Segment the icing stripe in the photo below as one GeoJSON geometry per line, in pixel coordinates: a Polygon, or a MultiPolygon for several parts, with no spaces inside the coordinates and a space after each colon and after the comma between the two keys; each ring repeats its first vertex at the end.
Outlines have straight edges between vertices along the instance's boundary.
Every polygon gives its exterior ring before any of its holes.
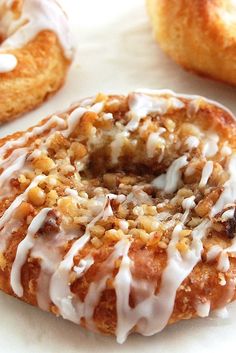
{"type": "Polygon", "coordinates": [[[92,107],[88,109],[80,107],[76,108],[69,116],[67,120],[68,125],[67,129],[62,132],[62,133],[65,137],[69,137],[69,136],[73,131],[79,122],[79,121],[83,115],[87,112],[94,112],[99,113],[102,109],[104,105],[104,104],[102,101],[91,106],[92,107]]]}
{"type": "Polygon", "coordinates": [[[206,186],[209,179],[213,171],[213,162],[211,161],[207,161],[204,167],[203,167],[201,179],[199,185],[199,187],[203,187],[206,186]]]}
{"type": "Polygon", "coordinates": [[[14,70],[17,65],[17,60],[15,56],[11,54],[1,54],[0,52],[0,73],[6,73],[14,70]]]}
{"type": "Polygon", "coordinates": [[[223,209],[227,204],[234,203],[236,199],[236,156],[234,153],[230,159],[228,167],[229,177],[229,179],[225,182],[224,187],[224,189],[216,203],[213,207],[210,214],[213,217],[218,213],[223,210],[223,209]]]}
{"type": "MultiPolygon", "coordinates": [[[[107,281],[112,275],[112,271],[114,268],[116,260],[127,252],[131,244],[128,239],[123,239],[116,243],[113,251],[106,261],[102,264],[105,274],[101,279],[90,284],[89,290],[86,297],[84,302],[84,306],[83,310],[84,312],[83,316],[85,317],[86,321],[86,325],[92,330],[96,330],[96,327],[94,326],[93,317],[95,309],[100,299],[102,292],[106,289],[106,285],[107,281]]],[[[117,302],[117,317],[119,321],[118,301],[117,302]]],[[[114,281],[114,283],[116,289],[116,284],[114,281]]],[[[125,292],[123,294],[125,297],[125,292]]]]}
{"type": "Polygon", "coordinates": [[[115,288],[117,297],[118,309],[117,313],[118,317],[118,324],[116,333],[118,342],[123,343],[131,329],[137,324],[137,331],[142,334],[147,336],[152,335],[162,330],[167,324],[172,313],[175,301],[176,292],[183,281],[191,272],[193,268],[201,258],[201,253],[203,248],[201,240],[205,235],[211,224],[207,219],[192,231],[192,242],[191,247],[186,256],[182,257],[176,248],[176,245],[179,239],[179,233],[182,229],[181,223],[175,227],[167,250],[168,258],[167,265],[162,274],[161,286],[156,296],[152,287],[150,290],[150,296],[139,303],[132,309],[129,305],[129,296],[132,283],[132,278],[130,270],[130,261],[128,257],[128,250],[126,247],[120,269],[115,279],[115,288]]]}
{"type": "Polygon", "coordinates": [[[233,119],[234,121],[235,119],[235,117],[233,113],[226,107],[218,102],[207,98],[202,96],[196,95],[190,95],[182,93],[175,93],[174,91],[167,89],[161,89],[157,90],[153,89],[142,88],[138,89],[134,92],[141,93],[151,95],[158,95],[156,96],[164,95],[168,95],[176,97],[181,99],[186,99],[191,102],[192,101],[196,100],[197,101],[201,100],[210,104],[218,107],[229,114],[233,119]]]}
{"type": "MultiPolygon", "coordinates": [[[[24,0],[21,14],[19,18],[15,19],[10,16],[8,10],[1,20],[3,29],[5,30],[7,39],[1,43],[1,49],[8,49],[21,48],[36,37],[41,31],[50,30],[56,33],[59,41],[64,51],[65,56],[69,59],[71,59],[73,55],[72,42],[69,28],[68,19],[63,11],[56,1],[52,0],[24,0]]],[[[12,5],[8,4],[9,8],[12,5]]]]}
{"type": "Polygon", "coordinates": [[[73,295],[70,290],[69,275],[74,263],[74,257],[86,244],[90,238],[90,229],[95,225],[97,221],[103,218],[106,208],[110,205],[106,197],[102,211],[89,223],[86,227],[85,233],[79,239],[75,241],[70,249],[63,259],[60,263],[57,269],[53,275],[51,279],[50,288],[50,297],[52,301],[59,309],[60,313],[63,317],[72,321],[79,324],[81,316],[77,313],[72,301],[73,295]]]}
{"type": "Polygon", "coordinates": [[[10,277],[10,283],[13,290],[15,294],[19,297],[23,297],[23,287],[21,281],[21,271],[22,267],[26,261],[29,251],[33,248],[34,242],[34,236],[42,226],[48,213],[52,208],[43,208],[32,221],[29,227],[26,235],[24,239],[18,245],[15,259],[13,263],[11,272],[10,277]]]}
{"type": "Polygon", "coordinates": [[[0,176],[0,187],[4,186],[3,185],[9,177],[13,176],[14,172],[15,172],[21,169],[24,165],[26,159],[27,153],[24,153],[16,159],[8,168],[4,170],[0,176]]]}
{"type": "Polygon", "coordinates": [[[24,201],[26,200],[28,193],[29,190],[34,187],[38,185],[40,181],[44,180],[46,176],[40,175],[36,177],[35,178],[24,192],[17,197],[15,199],[10,206],[4,213],[0,219],[0,229],[4,226],[6,222],[8,222],[16,208],[24,201]]]}
{"type": "Polygon", "coordinates": [[[181,174],[180,169],[187,165],[188,164],[187,157],[188,156],[182,156],[177,159],[173,161],[171,165],[169,167],[166,174],[163,174],[159,176],[152,181],[152,185],[157,188],[163,190],[167,193],[172,193],[176,191],[178,187],[181,180],[181,174]]]}
{"type": "Polygon", "coordinates": [[[29,141],[29,139],[35,136],[39,135],[43,133],[51,128],[51,125],[57,124],[57,126],[56,127],[51,129],[50,132],[51,133],[58,130],[58,127],[61,128],[65,126],[65,120],[57,116],[53,115],[47,122],[40,126],[38,126],[34,127],[31,131],[27,132],[18,138],[17,139],[13,139],[8,141],[0,147],[0,156],[4,156],[7,150],[14,148],[19,147],[25,144],[29,141]]]}

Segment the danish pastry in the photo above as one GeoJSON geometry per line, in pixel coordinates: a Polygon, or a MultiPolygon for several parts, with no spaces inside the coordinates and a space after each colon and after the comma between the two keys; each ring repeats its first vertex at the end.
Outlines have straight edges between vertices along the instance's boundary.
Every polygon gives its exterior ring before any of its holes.
{"type": "Polygon", "coordinates": [[[235,58],[236,48],[236,36],[235,27],[236,21],[235,16],[236,12],[235,1],[231,0],[208,0],[204,1],[200,0],[193,1],[189,0],[182,0],[178,1],[172,0],[147,0],[147,6],[152,22],[154,35],[161,47],[169,56],[186,69],[190,70],[204,76],[219,80],[234,85],[236,84],[236,62],[235,58]]]}
{"type": "Polygon", "coordinates": [[[94,331],[117,335],[118,342],[122,343],[130,332],[138,332],[144,335],[152,335],[162,330],[167,324],[197,316],[204,317],[209,315],[210,310],[224,311],[225,305],[235,298],[236,274],[235,210],[236,186],[236,123],[231,113],[219,105],[200,97],[175,95],[172,91],[137,91],[125,96],[107,96],[103,94],[82,101],[64,113],[52,116],[25,132],[20,132],[2,139],[0,143],[1,168],[0,181],[0,288],[7,293],[94,331]]]}
{"type": "Polygon", "coordinates": [[[42,102],[50,95],[58,90],[64,82],[67,70],[71,62],[73,52],[72,48],[68,22],[65,14],[55,0],[1,0],[0,3],[0,110],[0,123],[14,118],[20,114],[32,109],[42,102]]]}

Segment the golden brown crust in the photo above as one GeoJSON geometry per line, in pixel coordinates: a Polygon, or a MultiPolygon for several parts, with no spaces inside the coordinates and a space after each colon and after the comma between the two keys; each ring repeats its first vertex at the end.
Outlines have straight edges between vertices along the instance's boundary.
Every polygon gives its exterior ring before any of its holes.
{"type": "Polygon", "coordinates": [[[207,1],[201,0],[193,1],[183,0],[179,1],[157,0],[147,0],[148,11],[151,18],[155,38],[159,43],[162,49],[178,63],[186,69],[197,73],[201,75],[234,85],[236,84],[236,62],[235,60],[236,46],[235,20],[233,18],[235,11],[234,6],[230,0],[221,0],[207,1]]]}
{"type": "MultiPolygon", "coordinates": [[[[67,59],[55,33],[51,31],[45,30],[39,33],[35,38],[23,47],[18,49],[4,50],[3,53],[12,54],[17,58],[17,67],[12,71],[4,73],[0,73],[0,123],[11,120],[24,113],[33,109],[39,105],[50,96],[56,92],[64,83],[71,60],[67,59]]],[[[15,8],[13,12],[18,12],[15,8]]]]}
{"type": "MultiPolygon", "coordinates": [[[[154,284],[156,294],[160,290],[162,275],[168,260],[166,251],[169,233],[161,237],[160,230],[150,238],[149,226],[144,223],[145,219],[139,219],[140,224],[134,225],[136,217],[132,210],[133,206],[126,212],[130,214],[123,217],[117,201],[112,202],[113,214],[108,221],[102,220],[97,223],[106,230],[104,237],[100,238],[92,235],[96,241],[89,241],[74,258],[75,266],[88,255],[93,257],[94,263],[80,278],[72,280],[70,287],[71,292],[84,302],[90,286],[109,273],[105,263],[114,250],[115,245],[119,239],[111,236],[110,229],[119,230],[119,219],[129,219],[131,227],[126,235],[132,242],[129,251],[129,257],[133,263],[132,276],[138,281],[145,281],[154,284]]],[[[218,257],[208,262],[205,255],[212,245],[217,244],[225,248],[231,244],[224,229],[218,222],[203,241],[204,248],[201,259],[177,290],[173,312],[169,319],[169,323],[197,316],[196,303],[211,302],[211,310],[219,308],[235,298],[235,286],[236,264],[234,256],[230,256],[230,267],[225,273],[217,269],[218,257]]],[[[138,132],[132,132],[133,136],[139,141],[134,150],[128,142],[120,156],[118,169],[114,167],[110,158],[108,145],[103,145],[101,149],[91,152],[91,162],[84,178],[90,183],[88,194],[93,192],[99,186],[108,192],[122,193],[133,184],[141,185],[143,179],[147,184],[154,176],[159,174],[169,166],[182,152],[176,149],[176,143],[169,147],[162,163],[157,163],[156,158],[148,159],[146,155],[145,146],[147,139],[145,133],[141,138],[138,132]]],[[[206,132],[211,130],[218,134],[220,147],[226,140],[230,147],[235,150],[235,144],[236,126],[234,118],[226,111],[202,99],[197,111],[187,114],[191,103],[188,98],[179,98],[186,106],[180,109],[171,108],[162,116],[156,114],[148,116],[153,126],[170,123],[175,126],[174,134],[177,140],[182,140],[189,135],[185,128],[191,129],[196,125],[206,132]]],[[[88,146],[87,139],[93,128],[104,130],[114,129],[114,122],[119,123],[124,119],[127,124],[128,97],[120,96],[101,97],[106,101],[103,111],[100,115],[91,111],[84,114],[67,139],[60,138],[59,151],[64,148],[69,154],[72,144],[79,140],[80,151],[76,150],[78,160],[82,159],[87,152],[88,146]],[[113,120],[103,120],[103,112],[113,114],[113,120]]],[[[115,334],[117,327],[117,302],[114,281],[120,267],[119,261],[112,271],[104,289],[96,305],[93,317],[95,326],[91,327],[82,316],[81,324],[90,329],[95,329],[104,333],[115,334]]],[[[27,205],[20,212],[22,219],[22,226],[9,239],[6,250],[1,256],[0,263],[0,289],[11,295],[15,295],[10,283],[10,276],[18,245],[25,237],[28,225],[26,219],[32,219],[43,208],[28,198],[27,205]]],[[[29,255],[22,268],[21,279],[24,293],[21,299],[33,305],[37,306],[38,279],[40,274],[40,260],[29,255]]],[[[38,237],[50,236],[50,232],[55,230],[61,221],[53,212],[50,221],[41,228],[38,237]]],[[[64,185],[75,187],[73,176],[69,173],[65,175],[62,183],[55,188],[60,198],[65,200],[64,185]]],[[[70,210],[70,203],[64,208],[61,201],[56,208],[62,211],[62,220],[69,213],[71,224],[77,217],[77,210],[70,210]]],[[[51,141],[48,146],[49,156],[57,165],[58,151],[55,145],[57,141],[51,141]]],[[[218,192],[218,198],[222,190],[222,186],[215,175],[210,181],[209,188],[218,192]]],[[[5,199],[0,203],[1,217],[13,200],[5,199]]],[[[137,292],[131,290],[129,298],[130,307],[134,307],[137,302],[137,292]]],[[[0,141],[0,147],[9,141],[21,137],[23,133],[17,133],[0,141]]],[[[75,239],[66,242],[61,250],[63,257],[71,248],[75,239]]],[[[16,189],[22,187],[20,194],[26,187],[19,177],[11,181],[17,184],[16,189]]],[[[30,146],[38,139],[43,137],[46,132],[28,141],[24,146],[30,146]]],[[[51,302],[49,311],[60,315],[59,308],[51,302]]],[[[199,201],[197,206],[204,201],[209,193],[198,195],[199,201]]],[[[149,196],[153,197],[154,192],[149,184],[145,190],[149,196]]],[[[186,185],[189,189],[193,188],[195,181],[186,180],[186,185]]],[[[59,117],[67,119],[75,107],[59,117]]],[[[172,206],[175,213],[180,212],[181,204],[172,206]]],[[[34,171],[41,171],[37,160],[34,164],[34,171]]],[[[219,156],[213,158],[218,167],[222,161],[218,161],[219,156]]],[[[79,230],[84,232],[84,224],[78,223],[79,230]]],[[[200,159],[199,151],[193,152],[200,159]]],[[[196,171],[197,185],[200,178],[196,171]]],[[[47,200],[42,207],[48,207],[47,200]]],[[[150,211],[156,213],[153,207],[150,211]]],[[[199,209],[194,214],[195,219],[199,209]]],[[[102,99],[99,94],[97,100],[102,99]]],[[[48,192],[46,187],[43,192],[48,192]]],[[[133,327],[134,332],[138,327],[133,327]]],[[[6,156],[11,152],[7,151],[6,156]]]]}

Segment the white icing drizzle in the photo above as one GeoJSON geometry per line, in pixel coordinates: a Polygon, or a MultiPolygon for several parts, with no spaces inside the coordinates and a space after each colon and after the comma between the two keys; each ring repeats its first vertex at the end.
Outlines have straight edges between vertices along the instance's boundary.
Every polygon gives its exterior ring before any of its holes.
{"type": "Polygon", "coordinates": [[[93,112],[98,113],[102,111],[104,104],[104,102],[100,102],[93,105],[88,109],[87,108],[79,107],[72,111],[67,120],[67,125],[68,123],[67,129],[62,132],[63,136],[68,137],[73,131],[79,122],[79,121],[83,115],[87,112],[93,112]]]}
{"type": "Polygon", "coordinates": [[[65,242],[73,238],[72,236],[64,235],[63,232],[59,232],[56,236],[49,235],[50,239],[46,238],[48,236],[38,237],[35,242],[30,255],[33,258],[39,259],[40,263],[40,272],[39,276],[37,280],[37,302],[39,307],[43,310],[49,310],[50,300],[49,291],[49,287],[51,276],[55,272],[57,267],[61,260],[62,255],[60,251],[65,242]]]}
{"type": "Polygon", "coordinates": [[[220,151],[222,155],[227,156],[231,155],[232,154],[232,150],[229,146],[225,145],[221,148],[221,151],[220,151]]]}
{"type": "Polygon", "coordinates": [[[201,188],[206,186],[209,179],[213,171],[213,167],[214,165],[212,161],[207,161],[204,166],[202,172],[202,174],[201,179],[199,183],[199,187],[201,188]]]}
{"type": "MultiPolygon", "coordinates": [[[[89,290],[85,299],[84,304],[82,308],[80,306],[80,311],[86,319],[86,325],[91,329],[95,329],[94,325],[93,318],[94,311],[102,293],[105,289],[107,280],[110,278],[113,268],[114,270],[115,261],[125,253],[129,248],[131,244],[128,239],[121,239],[115,246],[113,251],[103,265],[104,270],[106,274],[98,280],[90,284],[89,290]]],[[[77,304],[77,311],[79,308],[77,304]]]]}
{"type": "Polygon", "coordinates": [[[227,248],[223,249],[221,246],[217,245],[212,246],[209,250],[207,254],[207,261],[211,261],[215,259],[215,258],[219,256],[218,262],[217,269],[222,272],[226,272],[230,269],[229,253],[236,255],[236,240],[234,239],[232,243],[232,245],[227,248]]]}
{"type": "Polygon", "coordinates": [[[102,102],[98,102],[92,105],[90,109],[91,111],[96,113],[98,114],[103,110],[105,102],[104,104],[104,101],[100,101],[102,102]]]}
{"type": "Polygon", "coordinates": [[[103,119],[106,120],[112,120],[113,118],[113,117],[112,113],[104,113],[103,115],[103,119]]]}
{"type": "MultiPolygon", "coordinates": [[[[27,143],[29,139],[41,134],[48,130],[50,130],[48,134],[58,130],[58,128],[64,128],[66,123],[64,119],[54,115],[44,124],[40,126],[35,127],[21,136],[17,139],[7,141],[4,145],[0,147],[0,155],[4,156],[7,150],[19,147],[27,143]],[[55,123],[56,127],[50,129],[55,123]]],[[[11,175],[16,171],[20,170],[24,165],[27,154],[26,152],[30,147],[26,148],[19,148],[13,151],[8,158],[2,160],[1,166],[4,170],[0,176],[0,185],[4,183],[10,175],[11,175]],[[15,156],[19,156],[16,160],[15,156]]],[[[80,118],[86,111],[91,111],[98,112],[102,109],[104,104],[103,101],[95,104],[89,109],[79,108],[73,111],[69,117],[68,122],[68,127],[63,131],[64,135],[70,134],[80,118]],[[78,116],[78,109],[83,110],[82,114],[78,116]]],[[[30,156],[31,159],[37,157],[42,152],[37,149],[30,156]]],[[[5,187],[0,197],[3,198],[7,193],[7,188],[5,187]]],[[[40,149],[43,150],[43,144],[40,149]]]]}
{"type": "Polygon", "coordinates": [[[126,129],[130,131],[134,131],[138,126],[141,119],[151,113],[157,113],[161,115],[165,114],[167,112],[168,108],[168,100],[162,97],[155,97],[155,98],[142,94],[136,94],[134,93],[129,96],[128,104],[129,104],[130,111],[132,114],[132,118],[126,126],[126,129]]]}
{"type": "Polygon", "coordinates": [[[85,108],[84,108],[79,107],[72,111],[72,112],[69,116],[67,120],[68,125],[67,129],[63,131],[63,135],[66,137],[67,137],[71,134],[78,123],[80,119],[88,110],[85,108]]]}
{"type": "Polygon", "coordinates": [[[187,166],[185,170],[185,173],[183,173],[187,176],[190,176],[194,174],[196,170],[196,168],[192,165],[191,164],[187,166]]]}
{"type": "Polygon", "coordinates": [[[207,300],[207,301],[203,303],[201,302],[196,303],[195,307],[196,311],[196,312],[198,316],[203,318],[209,316],[210,308],[211,304],[209,300],[207,300]]]}
{"type": "Polygon", "coordinates": [[[91,96],[93,97],[86,98],[80,101],[80,106],[83,107],[87,107],[92,105],[96,98],[96,96],[91,96]]]}
{"type": "Polygon", "coordinates": [[[119,163],[118,162],[118,158],[119,158],[122,151],[123,146],[129,135],[129,132],[127,131],[123,131],[121,132],[116,134],[110,146],[111,148],[111,159],[113,164],[119,163]]]}
{"type": "Polygon", "coordinates": [[[236,255],[236,240],[234,239],[233,238],[232,244],[228,247],[223,249],[221,246],[217,245],[212,246],[209,250],[207,254],[207,261],[211,261],[216,259],[219,256],[218,262],[217,269],[222,272],[227,272],[230,268],[229,254],[233,254],[236,255]]]}
{"type": "Polygon", "coordinates": [[[50,300],[49,291],[49,287],[52,274],[55,272],[59,264],[62,259],[63,248],[66,243],[71,240],[75,238],[76,234],[71,234],[60,229],[58,233],[52,234],[43,234],[43,236],[35,237],[33,247],[31,250],[30,255],[31,258],[34,258],[40,261],[40,271],[39,276],[37,280],[37,302],[39,307],[43,310],[49,310],[51,301],[50,300]]]}
{"type": "Polygon", "coordinates": [[[160,115],[164,115],[170,108],[177,109],[181,109],[184,107],[184,103],[180,100],[175,97],[169,97],[165,98],[159,96],[153,97],[149,95],[146,95],[141,92],[138,93],[133,93],[129,95],[128,103],[130,110],[132,114],[132,118],[126,126],[127,130],[134,131],[138,126],[141,119],[151,113],[156,113],[160,115]]]}
{"type": "Polygon", "coordinates": [[[154,156],[156,148],[161,144],[163,145],[165,143],[165,139],[160,136],[162,134],[166,131],[166,129],[161,127],[157,132],[154,132],[150,134],[148,138],[146,147],[147,149],[147,154],[148,158],[152,158],[154,156]]]}
{"type": "Polygon", "coordinates": [[[182,206],[185,211],[181,218],[181,222],[184,224],[186,221],[189,215],[191,209],[193,209],[196,205],[194,199],[195,201],[195,197],[193,194],[193,196],[186,198],[182,201],[182,206]]]}
{"type": "Polygon", "coordinates": [[[176,245],[179,239],[179,233],[182,229],[182,224],[178,224],[173,231],[172,238],[167,249],[168,257],[168,263],[162,274],[161,286],[157,295],[152,291],[148,297],[133,308],[129,307],[129,297],[132,281],[132,277],[130,269],[131,262],[128,256],[128,248],[125,249],[123,257],[119,271],[115,279],[115,286],[117,301],[117,308],[118,322],[116,334],[119,343],[123,343],[131,329],[137,324],[137,330],[144,335],[151,335],[160,331],[165,327],[172,313],[175,300],[176,292],[182,282],[189,274],[200,259],[203,246],[201,240],[205,235],[211,223],[205,220],[192,231],[192,243],[190,249],[186,255],[182,257],[176,248],[176,245]]]}
{"type": "Polygon", "coordinates": [[[224,212],[221,217],[222,220],[225,221],[234,217],[235,209],[233,208],[231,209],[230,209],[224,212]]]}
{"type": "Polygon", "coordinates": [[[86,257],[82,259],[81,259],[80,263],[76,266],[73,267],[73,271],[76,273],[76,277],[78,278],[90,268],[94,263],[94,260],[90,255],[86,257]]]}
{"type": "Polygon", "coordinates": [[[222,249],[222,247],[218,245],[215,245],[211,247],[207,253],[207,260],[208,262],[212,261],[221,253],[222,249]]]}
{"type": "MultiPolygon", "coordinates": [[[[73,261],[74,257],[84,246],[88,242],[89,238],[89,227],[92,223],[89,223],[83,236],[74,242],[71,248],[59,265],[55,272],[53,274],[50,283],[49,292],[51,301],[58,307],[63,318],[68,319],[76,323],[80,323],[80,319],[77,314],[74,306],[72,301],[73,297],[73,294],[70,290],[69,286],[70,282],[69,277],[71,269],[73,266],[73,261]]],[[[96,221],[98,218],[96,217],[92,222],[96,221]]]]}
{"type": "Polygon", "coordinates": [[[81,200],[82,202],[83,198],[80,198],[77,191],[78,190],[67,188],[66,187],[65,192],[66,194],[71,196],[77,200],[78,198],[80,202],[81,200]]]}
{"type": "Polygon", "coordinates": [[[8,157],[1,161],[1,165],[0,163],[1,168],[5,169],[11,166],[17,159],[18,158],[23,155],[28,151],[28,148],[22,147],[24,148],[19,148],[13,151],[8,157]]]}
{"type": "Polygon", "coordinates": [[[107,194],[106,197],[107,202],[105,208],[104,206],[103,217],[101,218],[106,219],[112,216],[113,216],[113,211],[110,202],[112,200],[116,200],[120,203],[122,203],[126,198],[126,196],[121,194],[122,195],[111,194],[107,194]]]}
{"type": "Polygon", "coordinates": [[[219,257],[217,269],[222,272],[227,272],[229,270],[230,266],[229,258],[228,255],[228,251],[230,251],[231,247],[230,247],[228,248],[227,248],[221,251],[220,257],[219,257]]]}
{"type": "Polygon", "coordinates": [[[222,307],[224,308],[217,309],[213,311],[214,315],[219,318],[224,319],[228,318],[229,316],[229,315],[228,311],[226,307],[222,307]]]}
{"type": "MultiPolygon", "coordinates": [[[[129,137],[131,131],[133,131],[138,128],[140,120],[144,117],[150,113],[157,113],[161,115],[165,114],[170,106],[176,109],[180,109],[184,106],[182,102],[178,100],[173,97],[167,99],[162,97],[158,97],[154,99],[152,97],[138,94],[138,95],[134,93],[129,96],[129,104],[131,119],[125,127],[123,131],[117,133],[114,139],[111,144],[112,156],[112,163],[116,164],[117,162],[127,137],[129,137]]],[[[166,140],[159,136],[167,130],[162,127],[155,133],[151,133],[148,139],[147,144],[147,153],[149,158],[153,157],[155,150],[157,144],[166,140]]],[[[163,156],[163,152],[159,158],[159,163],[163,156]]]]}
{"type": "Polygon", "coordinates": [[[148,205],[152,205],[153,203],[153,201],[151,197],[139,187],[138,186],[134,186],[133,189],[133,191],[129,194],[128,195],[125,202],[131,202],[135,205],[139,205],[144,203],[148,205]]]}
{"type": "MultiPolygon", "coordinates": [[[[126,339],[129,332],[134,326],[132,311],[129,304],[129,299],[131,287],[132,279],[132,275],[130,270],[131,262],[130,257],[129,259],[128,252],[130,247],[130,243],[127,243],[123,250],[123,255],[118,274],[117,275],[114,281],[114,286],[115,286],[117,305],[116,303],[117,313],[117,321],[116,334],[118,343],[123,343],[126,339]]],[[[137,319],[136,323],[139,321],[137,319]]]]}
{"type": "Polygon", "coordinates": [[[187,198],[186,198],[182,201],[182,205],[183,209],[188,210],[189,210],[195,207],[196,205],[195,201],[194,203],[195,198],[194,194],[193,196],[191,196],[187,198]]]}
{"type": "Polygon", "coordinates": [[[32,152],[30,154],[28,158],[28,159],[32,161],[33,159],[37,158],[42,155],[42,150],[44,146],[44,145],[45,144],[41,145],[40,149],[36,149],[32,152]]]}
{"type": "Polygon", "coordinates": [[[66,194],[72,196],[72,197],[77,203],[78,204],[82,204],[87,201],[86,199],[79,196],[77,190],[72,189],[68,188],[66,188],[65,191],[66,194]]]}
{"type": "Polygon", "coordinates": [[[172,193],[176,191],[178,187],[181,180],[181,173],[180,169],[187,165],[188,164],[187,157],[188,156],[182,156],[177,159],[173,161],[171,165],[169,167],[166,174],[163,174],[159,176],[152,181],[152,185],[157,188],[163,190],[168,193],[172,193]]]}
{"type": "Polygon", "coordinates": [[[2,199],[10,194],[11,190],[11,186],[9,183],[11,177],[18,175],[17,171],[22,171],[26,160],[32,161],[32,159],[37,158],[41,155],[44,150],[46,154],[45,146],[47,139],[48,134],[58,130],[58,127],[65,127],[65,121],[57,116],[52,116],[44,125],[37,127],[33,128],[32,130],[27,132],[15,140],[11,140],[7,141],[4,145],[0,147],[0,152],[3,156],[9,149],[13,149],[12,153],[6,158],[0,160],[0,166],[3,170],[0,176],[0,186],[5,186],[1,190],[0,199],[2,199]],[[38,135],[48,130],[50,131],[46,135],[42,140],[41,144],[40,149],[35,149],[31,154],[32,145],[25,147],[19,147],[28,142],[29,139],[38,135]],[[49,129],[53,124],[58,124],[53,128],[49,129]]]}
{"type": "Polygon", "coordinates": [[[119,222],[120,229],[124,232],[126,233],[128,231],[129,225],[128,221],[121,219],[119,222]]]}
{"type": "Polygon", "coordinates": [[[60,309],[60,313],[63,317],[72,321],[79,324],[81,317],[76,311],[73,301],[74,295],[70,290],[69,283],[69,277],[71,269],[73,266],[74,257],[85,245],[89,241],[90,237],[90,229],[95,225],[97,221],[103,218],[106,211],[107,206],[111,206],[108,201],[110,199],[106,197],[102,211],[89,223],[87,224],[85,232],[79,239],[74,242],[71,248],[60,263],[57,269],[54,273],[51,279],[50,286],[50,295],[51,301],[60,309]]]}
{"type": "Polygon", "coordinates": [[[191,196],[187,198],[185,198],[182,202],[182,206],[185,211],[181,218],[181,222],[184,224],[187,220],[191,209],[193,209],[196,205],[194,199],[195,201],[195,196],[193,196],[195,195],[191,196]]]}
{"type": "Polygon", "coordinates": [[[19,230],[19,228],[22,224],[22,222],[21,221],[16,219],[13,216],[3,227],[0,231],[0,251],[2,252],[6,249],[6,245],[8,240],[12,234],[19,230]]]}
{"type": "Polygon", "coordinates": [[[191,118],[193,116],[199,111],[201,104],[202,100],[201,97],[197,97],[197,98],[192,99],[189,103],[187,111],[187,116],[191,118]]]}
{"type": "Polygon", "coordinates": [[[236,155],[234,154],[233,154],[229,162],[228,169],[229,175],[229,179],[225,182],[224,187],[224,189],[216,203],[213,207],[210,214],[213,217],[218,213],[223,210],[223,209],[226,205],[230,203],[234,203],[236,199],[236,155]]]}
{"type": "Polygon", "coordinates": [[[208,134],[206,141],[203,146],[202,152],[203,156],[207,157],[213,157],[218,151],[218,146],[219,136],[215,134],[211,133],[213,134],[208,134]]]}
{"type": "Polygon", "coordinates": [[[108,197],[108,201],[103,213],[103,219],[106,219],[112,216],[113,216],[113,211],[110,203],[110,199],[108,197]]]}
{"type": "Polygon", "coordinates": [[[3,29],[5,30],[5,35],[6,39],[1,44],[1,49],[5,50],[17,48],[21,48],[37,36],[41,31],[48,30],[55,32],[67,58],[71,59],[73,55],[72,43],[71,38],[68,21],[66,15],[56,1],[52,0],[24,0],[22,10],[20,17],[15,20],[9,9],[1,20],[3,29]]]}
{"type": "Polygon", "coordinates": [[[21,136],[19,138],[7,141],[5,144],[0,147],[0,156],[4,156],[7,150],[21,146],[25,144],[29,141],[29,139],[33,137],[41,134],[50,129],[49,133],[51,133],[58,130],[58,128],[62,128],[65,127],[65,120],[57,116],[53,115],[46,123],[40,126],[35,126],[32,130],[25,133],[21,136]],[[52,129],[51,128],[50,130],[52,124],[53,126],[55,123],[56,127],[52,129]]]}
{"type": "Polygon", "coordinates": [[[23,297],[23,288],[21,282],[21,271],[22,267],[26,261],[29,252],[33,247],[35,241],[34,236],[42,226],[45,221],[48,212],[52,209],[48,208],[44,208],[34,218],[29,226],[27,233],[25,237],[19,244],[17,248],[16,256],[12,266],[10,277],[10,283],[13,290],[15,294],[19,297],[23,297]]]}
{"type": "Polygon", "coordinates": [[[181,109],[185,107],[185,105],[181,100],[176,98],[177,97],[169,97],[168,100],[168,108],[179,109],[181,109]]]}
{"type": "Polygon", "coordinates": [[[166,220],[170,217],[171,217],[171,214],[168,212],[161,212],[156,215],[158,216],[155,216],[155,218],[157,221],[161,221],[166,220]]]}
{"type": "MultiPolygon", "coordinates": [[[[191,105],[192,102],[194,104],[193,105],[197,106],[197,108],[193,114],[197,112],[200,106],[201,101],[206,102],[221,109],[226,112],[235,120],[234,114],[226,107],[218,102],[201,96],[195,95],[190,95],[182,93],[177,94],[173,91],[169,89],[160,89],[156,90],[154,89],[140,88],[142,89],[138,89],[134,92],[150,95],[159,96],[165,95],[175,97],[182,99],[187,99],[191,105]]],[[[189,117],[193,116],[192,115],[189,114],[189,117]]]]}
{"type": "Polygon", "coordinates": [[[0,53],[0,73],[6,73],[14,70],[17,65],[17,60],[15,56],[11,54],[6,54],[0,53]]]}
{"type": "MultiPolygon", "coordinates": [[[[229,178],[223,185],[224,189],[217,201],[213,207],[210,214],[212,218],[213,217],[224,209],[227,205],[235,202],[236,198],[236,156],[234,153],[229,160],[228,168],[229,178]]],[[[228,271],[230,267],[230,263],[228,253],[236,253],[236,243],[235,238],[230,247],[224,249],[213,246],[209,251],[207,256],[212,259],[215,251],[217,257],[220,254],[218,262],[218,270],[224,272],[228,271]]],[[[226,220],[234,216],[234,210],[226,210],[222,216],[223,220],[226,220]]]]}
{"type": "Polygon", "coordinates": [[[0,166],[3,170],[2,174],[0,176],[0,187],[5,186],[4,190],[2,190],[0,198],[1,197],[5,194],[5,190],[6,186],[5,183],[9,181],[9,177],[13,175],[17,171],[21,169],[24,165],[27,155],[27,148],[22,148],[13,151],[12,154],[1,163],[0,166]]]}
{"type": "MultiPolygon", "coordinates": [[[[34,187],[38,185],[40,181],[44,180],[46,176],[40,175],[36,177],[35,178],[23,193],[16,197],[14,201],[12,202],[10,206],[4,213],[0,219],[0,229],[9,221],[12,215],[15,210],[22,202],[26,200],[28,193],[29,190],[34,187]]],[[[0,244],[0,249],[1,247],[1,242],[0,244]]]]}
{"type": "Polygon", "coordinates": [[[24,165],[26,159],[27,153],[24,153],[15,160],[8,168],[4,170],[0,176],[0,187],[2,187],[7,180],[8,180],[10,176],[14,175],[14,171],[15,172],[21,169],[24,165]]]}
{"type": "Polygon", "coordinates": [[[200,142],[198,138],[195,136],[190,136],[186,139],[185,143],[189,149],[190,150],[194,149],[192,148],[197,148],[200,142]]]}

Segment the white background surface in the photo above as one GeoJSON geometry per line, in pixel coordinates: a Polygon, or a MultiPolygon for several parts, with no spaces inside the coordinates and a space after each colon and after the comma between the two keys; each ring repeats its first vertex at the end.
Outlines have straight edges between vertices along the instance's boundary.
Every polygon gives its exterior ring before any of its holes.
{"type": "MultiPolygon", "coordinates": [[[[75,61],[71,70],[66,84],[62,90],[38,109],[11,123],[7,124],[0,128],[0,136],[25,128],[39,121],[48,114],[62,110],[81,98],[101,92],[110,93],[124,93],[137,88],[169,88],[182,93],[205,95],[209,98],[220,101],[236,113],[236,89],[222,84],[207,80],[185,72],[166,57],[160,50],[152,38],[151,31],[143,0],[60,0],[68,13],[71,23],[75,45],[77,49],[75,61]]],[[[71,323],[39,310],[1,293],[0,298],[0,353],[66,353],[83,352],[106,353],[110,352],[147,353],[199,353],[212,352],[217,353],[229,350],[235,350],[236,336],[236,304],[230,305],[230,318],[225,320],[215,319],[198,319],[176,324],[168,328],[156,336],[144,338],[138,335],[132,335],[123,346],[118,345],[113,338],[91,334],[71,323]]]]}

